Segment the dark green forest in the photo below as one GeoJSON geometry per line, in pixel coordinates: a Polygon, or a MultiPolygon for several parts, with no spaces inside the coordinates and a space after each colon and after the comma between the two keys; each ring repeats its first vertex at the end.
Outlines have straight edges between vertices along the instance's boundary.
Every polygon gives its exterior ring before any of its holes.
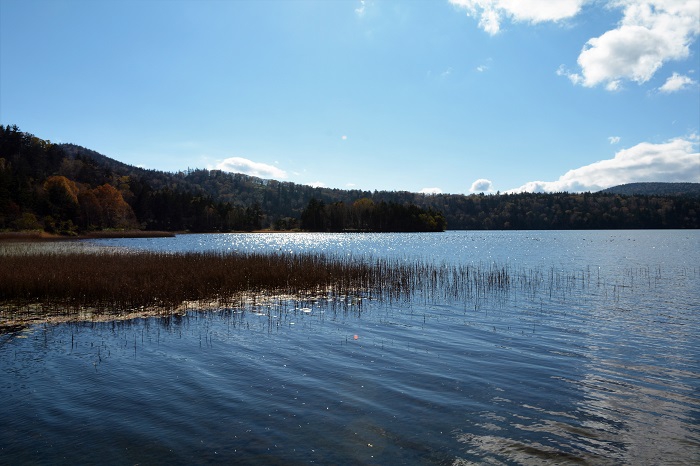
{"type": "Polygon", "coordinates": [[[370,232],[437,232],[446,230],[446,222],[443,215],[430,209],[422,209],[414,205],[403,205],[392,202],[388,203],[384,201],[377,203],[367,198],[362,198],[351,204],[346,204],[342,201],[327,205],[322,201],[312,199],[301,215],[301,229],[318,232],[340,232],[347,231],[370,232]]]}
{"type": "Polygon", "coordinates": [[[654,183],[656,182],[646,182],[644,183],[630,183],[609,188],[599,191],[603,193],[629,195],[670,196],[687,196],[700,197],[700,183],[678,182],[654,183]]]}
{"type": "Polygon", "coordinates": [[[171,173],[134,167],[74,144],[54,144],[11,126],[0,126],[0,230],[43,230],[54,233],[70,234],[107,229],[130,229],[205,232],[248,231],[261,229],[327,231],[439,231],[445,229],[596,229],[699,228],[700,197],[691,193],[698,183],[671,188],[675,195],[659,194],[582,193],[467,195],[440,194],[430,195],[398,191],[368,191],[319,188],[215,170],[197,169],[171,173]]]}

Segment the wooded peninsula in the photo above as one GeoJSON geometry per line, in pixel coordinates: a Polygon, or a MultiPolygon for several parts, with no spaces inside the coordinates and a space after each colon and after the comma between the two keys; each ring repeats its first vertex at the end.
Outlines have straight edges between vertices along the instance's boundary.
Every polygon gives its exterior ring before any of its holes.
{"type": "Polygon", "coordinates": [[[343,231],[442,231],[446,229],[502,230],[525,229],[617,229],[700,228],[700,183],[644,183],[624,191],[624,186],[596,193],[533,193],[484,195],[422,194],[403,191],[370,191],[321,188],[215,170],[197,169],[171,173],[134,167],[74,144],[55,144],[19,130],[17,126],[0,126],[0,231],[41,231],[63,235],[73,235],[106,230],[132,230],[182,232],[219,232],[264,230],[343,231]]]}

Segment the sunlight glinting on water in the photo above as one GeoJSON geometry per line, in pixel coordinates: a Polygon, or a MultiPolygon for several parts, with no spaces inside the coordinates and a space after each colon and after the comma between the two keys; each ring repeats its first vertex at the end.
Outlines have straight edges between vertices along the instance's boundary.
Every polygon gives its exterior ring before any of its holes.
{"type": "Polygon", "coordinates": [[[250,301],[239,307],[203,311],[194,308],[181,315],[116,322],[47,324],[0,336],[0,395],[5,400],[0,411],[7,427],[0,432],[0,453],[9,460],[84,463],[99,455],[103,460],[141,463],[242,462],[253,464],[323,463],[498,464],[692,464],[700,460],[698,336],[698,237],[696,232],[547,232],[485,233],[449,232],[443,235],[184,235],[176,239],[106,240],[97,243],[128,248],[272,252],[314,252],[358,258],[385,257],[471,265],[471,273],[497,266],[510,278],[505,288],[458,288],[447,268],[436,268],[435,281],[417,279],[412,293],[365,296],[290,298],[250,301]]]}

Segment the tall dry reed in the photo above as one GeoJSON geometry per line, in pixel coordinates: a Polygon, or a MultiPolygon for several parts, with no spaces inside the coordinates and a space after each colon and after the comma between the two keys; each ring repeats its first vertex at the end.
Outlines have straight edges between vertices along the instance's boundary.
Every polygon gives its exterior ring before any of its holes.
{"type": "Polygon", "coordinates": [[[512,291],[525,292],[531,295],[556,288],[570,289],[589,285],[594,281],[589,274],[568,274],[552,269],[548,274],[538,270],[514,269],[508,265],[484,264],[453,264],[395,259],[359,259],[311,253],[232,253],[198,252],[176,253],[146,252],[121,252],[113,250],[30,250],[16,249],[12,253],[0,254],[0,315],[20,315],[24,313],[68,314],[81,312],[88,309],[93,313],[121,314],[144,309],[167,312],[183,307],[183,303],[204,307],[236,307],[248,299],[274,299],[280,295],[302,300],[310,297],[334,299],[350,296],[377,299],[404,299],[419,294],[425,299],[470,299],[502,295],[512,291]]]}

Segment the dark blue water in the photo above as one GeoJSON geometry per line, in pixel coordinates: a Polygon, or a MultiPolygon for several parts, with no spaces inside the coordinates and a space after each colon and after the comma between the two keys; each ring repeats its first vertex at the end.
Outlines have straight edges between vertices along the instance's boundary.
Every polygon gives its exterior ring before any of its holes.
{"type": "Polygon", "coordinates": [[[216,463],[265,464],[694,464],[700,462],[700,239],[698,232],[640,232],[450,232],[443,235],[190,235],[172,239],[103,241],[110,245],[167,250],[227,248],[250,250],[311,250],[342,254],[402,257],[475,264],[507,263],[514,269],[541,272],[542,279],[536,286],[477,296],[414,295],[398,301],[286,302],[254,308],[195,312],[164,318],[146,318],[123,322],[48,324],[0,336],[0,464],[187,464],[216,463]]]}

